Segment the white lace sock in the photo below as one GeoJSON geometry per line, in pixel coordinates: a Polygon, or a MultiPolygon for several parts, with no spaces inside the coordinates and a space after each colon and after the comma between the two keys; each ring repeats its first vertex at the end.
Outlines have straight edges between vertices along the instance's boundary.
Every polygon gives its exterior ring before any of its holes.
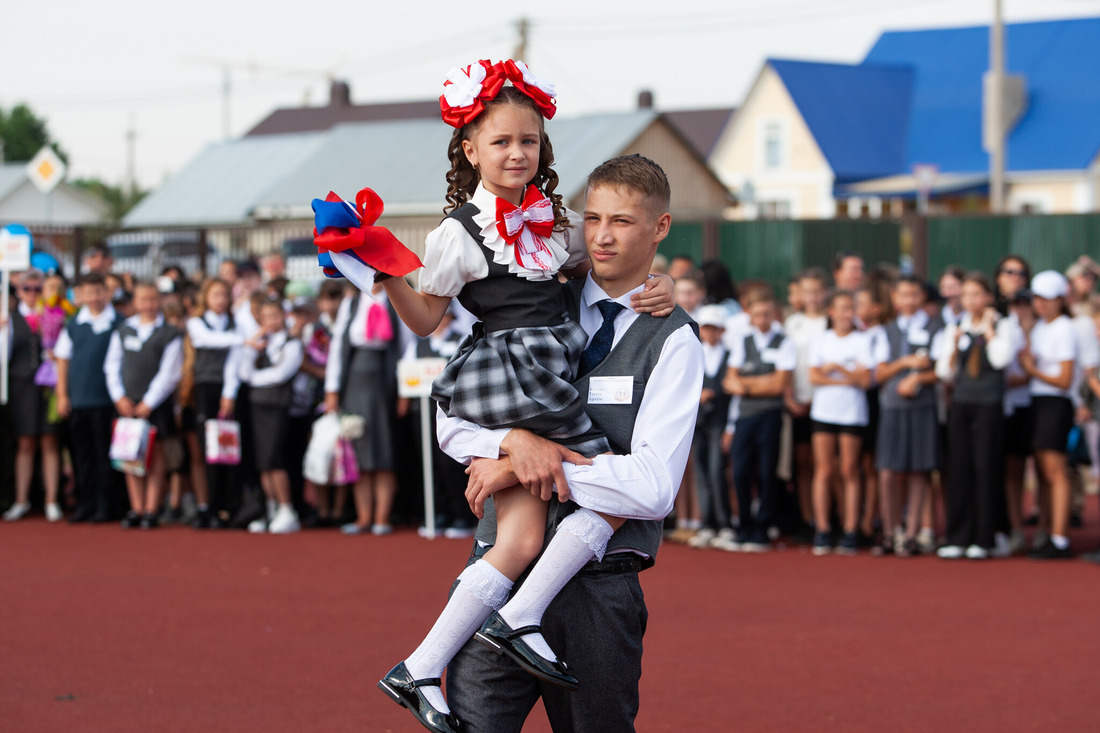
{"type": "MultiPolygon", "coordinates": [[[[506,602],[513,583],[486,561],[480,560],[465,569],[458,577],[459,582],[439,617],[420,645],[404,662],[413,679],[439,678],[452,658],[481,626],[493,611],[498,609],[506,602]]],[[[433,706],[442,712],[450,712],[439,687],[424,686],[419,689],[433,706]]]]}
{"type": "MultiPolygon", "coordinates": [[[[614,531],[608,523],[593,511],[582,508],[565,518],[559,525],[556,533],[522,585],[513,597],[500,611],[500,615],[511,628],[541,624],[542,617],[549,604],[571,578],[592,558],[602,559],[607,543],[614,531]]],[[[540,634],[527,634],[521,638],[536,652],[550,661],[556,661],[557,657],[540,634]]]]}

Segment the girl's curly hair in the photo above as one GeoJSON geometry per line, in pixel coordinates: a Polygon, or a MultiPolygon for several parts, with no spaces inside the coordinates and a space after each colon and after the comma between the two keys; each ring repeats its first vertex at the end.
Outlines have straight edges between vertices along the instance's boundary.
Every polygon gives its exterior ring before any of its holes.
{"type": "Polygon", "coordinates": [[[569,225],[562,196],[554,192],[559,180],[552,167],[554,160],[553,149],[546,131],[543,116],[532,100],[514,87],[503,87],[495,98],[485,103],[485,111],[471,122],[455,130],[449,143],[447,153],[452,167],[446,176],[448,191],[446,197],[448,204],[444,210],[445,214],[452,212],[468,201],[473,194],[480,180],[480,174],[471,164],[463,151],[462,142],[473,138],[479,129],[482,122],[493,109],[508,104],[529,108],[538,120],[540,139],[540,149],[538,169],[530,183],[551,200],[555,220],[554,231],[564,231],[569,225]]]}

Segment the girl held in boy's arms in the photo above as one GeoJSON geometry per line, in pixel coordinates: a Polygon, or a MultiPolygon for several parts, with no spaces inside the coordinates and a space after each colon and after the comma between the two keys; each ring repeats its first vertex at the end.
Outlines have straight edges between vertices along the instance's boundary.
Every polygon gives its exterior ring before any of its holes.
{"type": "MultiPolygon", "coordinates": [[[[556,275],[583,277],[589,268],[583,238],[573,231],[580,220],[563,206],[544,120],[556,112],[552,86],[532,76],[522,62],[480,63],[449,72],[440,101],[443,119],[456,129],[448,146],[448,216],[426,239],[425,263],[417,293],[400,277],[380,278],[399,316],[417,335],[426,336],[436,328],[454,296],[480,319],[472,336],[465,340],[433,386],[433,397],[445,413],[490,428],[524,428],[552,438],[574,451],[566,460],[579,463],[611,449],[604,437],[594,433],[581,396],[570,382],[579,376],[588,335],[570,315],[565,293],[556,275]]],[[[497,523],[497,543],[478,561],[464,569],[446,607],[422,644],[380,681],[378,686],[433,731],[453,731],[462,727],[443,700],[438,677],[471,635],[543,680],[574,690],[578,682],[543,640],[538,624],[551,600],[582,565],[602,556],[608,540],[624,520],[582,508],[566,518],[520,590],[508,601],[512,585],[542,549],[548,504],[519,485],[493,495],[497,523]]],[[[671,281],[663,277],[634,298],[635,310],[665,316],[673,309],[671,281]]],[[[364,270],[345,253],[332,253],[334,265],[355,282],[364,270]]],[[[570,497],[584,508],[586,498],[574,492],[570,497]]],[[[318,219],[319,245],[323,247],[324,231],[318,219]]],[[[370,282],[355,283],[369,292],[370,282]]]]}

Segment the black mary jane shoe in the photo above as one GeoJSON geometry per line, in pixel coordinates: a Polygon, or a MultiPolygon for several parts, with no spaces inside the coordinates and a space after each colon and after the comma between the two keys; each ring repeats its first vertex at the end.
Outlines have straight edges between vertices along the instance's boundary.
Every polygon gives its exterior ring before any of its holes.
{"type": "Polygon", "coordinates": [[[576,691],[579,686],[578,680],[569,673],[567,665],[561,661],[551,662],[534,651],[521,637],[533,633],[541,633],[541,627],[536,625],[522,627],[514,630],[506,623],[498,613],[494,612],[475,635],[475,639],[497,654],[508,656],[526,671],[541,680],[558,686],[570,691],[576,691]]]}
{"type": "Polygon", "coordinates": [[[441,686],[441,678],[435,678],[414,680],[408,670],[404,662],[400,662],[376,685],[388,696],[400,705],[408,709],[424,727],[437,733],[462,733],[465,729],[462,723],[453,714],[441,712],[431,705],[418,688],[425,686],[441,686]]]}

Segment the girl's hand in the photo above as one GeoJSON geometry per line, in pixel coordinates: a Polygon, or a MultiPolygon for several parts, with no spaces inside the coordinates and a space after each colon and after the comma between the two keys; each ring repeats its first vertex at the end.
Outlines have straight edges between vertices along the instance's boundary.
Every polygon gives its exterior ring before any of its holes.
{"type": "Polygon", "coordinates": [[[139,402],[136,406],[133,411],[134,416],[139,418],[146,419],[151,416],[152,412],[151,408],[143,402],[139,402]]]}
{"type": "Polygon", "coordinates": [[[641,293],[635,294],[631,299],[631,304],[636,313],[649,313],[656,317],[666,317],[672,313],[676,305],[673,295],[673,280],[666,275],[658,275],[647,280],[641,293]]]}
{"type": "Polygon", "coordinates": [[[1019,362],[1024,371],[1029,375],[1033,375],[1035,368],[1035,363],[1033,354],[1030,351],[1029,347],[1026,347],[1019,352],[1018,357],[1019,362]]]}
{"type": "Polygon", "coordinates": [[[218,414],[218,418],[224,420],[232,418],[235,408],[235,399],[224,397],[221,399],[218,414]]]}
{"type": "Polygon", "coordinates": [[[721,446],[723,453],[727,453],[731,450],[733,438],[733,432],[724,432],[721,439],[721,446]]]}
{"type": "Polygon", "coordinates": [[[116,404],[116,409],[120,417],[129,418],[134,416],[134,406],[131,400],[127,397],[122,397],[116,404]]]}
{"type": "Polygon", "coordinates": [[[339,409],[339,394],[335,392],[330,392],[325,394],[324,404],[326,413],[336,413],[339,409]]]}

